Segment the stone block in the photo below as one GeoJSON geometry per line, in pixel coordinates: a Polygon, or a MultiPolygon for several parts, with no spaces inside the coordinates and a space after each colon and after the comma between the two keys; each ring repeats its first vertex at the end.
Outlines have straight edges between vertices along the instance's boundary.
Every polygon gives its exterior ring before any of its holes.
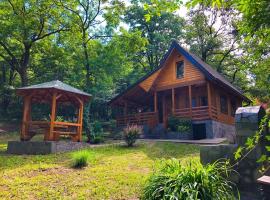
{"type": "Polygon", "coordinates": [[[265,114],[265,110],[260,106],[250,106],[248,107],[239,107],[236,111],[235,117],[235,121],[236,123],[241,122],[258,123],[265,114]]]}
{"type": "Polygon", "coordinates": [[[233,157],[233,151],[234,153],[237,148],[237,145],[231,144],[220,144],[216,145],[205,145],[200,147],[200,159],[202,164],[212,163],[220,159],[229,159],[233,157]]]}

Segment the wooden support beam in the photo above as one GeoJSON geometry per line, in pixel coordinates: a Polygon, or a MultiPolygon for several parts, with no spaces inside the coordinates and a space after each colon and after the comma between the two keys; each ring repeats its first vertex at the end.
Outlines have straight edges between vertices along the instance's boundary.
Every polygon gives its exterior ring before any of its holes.
{"type": "Polygon", "coordinates": [[[211,91],[210,84],[211,83],[207,82],[207,93],[208,107],[209,117],[212,118],[212,108],[211,95],[211,91]]]}
{"type": "Polygon", "coordinates": [[[172,114],[174,114],[175,110],[175,90],[176,89],[172,88],[172,114]]]}
{"type": "Polygon", "coordinates": [[[189,94],[189,104],[190,116],[192,119],[192,90],[191,85],[188,86],[189,94]]]}
{"type": "Polygon", "coordinates": [[[56,100],[58,100],[62,95],[63,94],[59,94],[56,96],[56,100]]]}
{"type": "Polygon", "coordinates": [[[166,104],[165,99],[166,101],[165,95],[166,94],[162,93],[162,107],[163,113],[162,111],[163,115],[162,118],[163,116],[163,123],[166,128],[167,123],[166,120],[166,116],[167,112],[166,114],[166,107],[165,109],[166,104]]]}
{"type": "Polygon", "coordinates": [[[55,121],[56,113],[56,98],[57,94],[55,90],[53,93],[52,99],[51,110],[51,116],[50,127],[49,131],[48,140],[54,140],[54,132],[53,134],[55,121]]]}
{"type": "Polygon", "coordinates": [[[155,92],[154,95],[154,112],[157,112],[158,108],[157,103],[157,92],[155,92]]]}

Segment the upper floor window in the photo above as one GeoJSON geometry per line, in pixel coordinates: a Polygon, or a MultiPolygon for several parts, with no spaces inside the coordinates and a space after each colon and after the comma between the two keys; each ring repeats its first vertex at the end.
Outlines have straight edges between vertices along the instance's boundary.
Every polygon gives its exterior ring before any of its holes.
{"type": "Polygon", "coordinates": [[[176,76],[178,79],[183,78],[184,74],[184,62],[182,61],[180,61],[176,63],[176,76]]]}
{"type": "Polygon", "coordinates": [[[221,113],[228,114],[228,106],[227,97],[223,95],[221,95],[220,98],[220,109],[221,113]]]}

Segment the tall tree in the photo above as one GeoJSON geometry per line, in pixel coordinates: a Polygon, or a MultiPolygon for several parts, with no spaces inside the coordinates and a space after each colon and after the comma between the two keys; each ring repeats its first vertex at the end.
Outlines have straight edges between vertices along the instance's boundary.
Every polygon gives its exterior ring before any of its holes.
{"type": "Polygon", "coordinates": [[[28,84],[28,72],[31,57],[33,53],[32,49],[35,44],[44,39],[67,29],[67,23],[65,20],[65,14],[54,0],[41,0],[37,1],[31,0],[5,0],[0,2],[0,7],[1,13],[0,18],[0,24],[1,28],[0,33],[0,57],[6,61],[10,65],[11,69],[19,73],[21,80],[21,85],[24,86],[28,84]]]}
{"type": "Polygon", "coordinates": [[[237,83],[244,86],[245,78],[246,74],[243,67],[242,68],[243,63],[241,61],[241,54],[242,50],[239,45],[241,41],[236,28],[236,24],[239,19],[236,14],[235,10],[225,9],[220,9],[209,7],[201,4],[193,8],[188,12],[187,26],[185,28],[186,32],[185,37],[185,43],[191,48],[189,49],[203,59],[202,60],[210,64],[219,72],[226,76],[232,83],[237,83]]]}
{"type": "Polygon", "coordinates": [[[261,100],[270,102],[270,72],[269,68],[270,54],[270,4],[268,0],[260,0],[256,1],[244,0],[231,0],[227,1],[213,0],[206,1],[200,0],[192,0],[189,5],[194,6],[201,3],[207,6],[211,6],[220,9],[233,10],[239,14],[240,19],[237,25],[238,34],[241,39],[241,44],[242,52],[240,52],[240,58],[243,66],[247,72],[249,81],[252,84],[247,84],[250,88],[250,92],[252,96],[257,97],[261,100]]]}
{"type": "Polygon", "coordinates": [[[89,41],[99,38],[110,37],[110,35],[104,35],[97,31],[102,24],[106,23],[110,23],[117,24],[119,21],[119,16],[123,7],[123,3],[117,0],[110,0],[106,1],[98,0],[78,0],[74,1],[60,1],[63,8],[71,12],[72,16],[74,20],[73,22],[75,27],[74,32],[78,31],[79,35],[76,35],[80,41],[83,54],[84,66],[86,71],[85,80],[86,88],[90,88],[91,84],[91,78],[93,81],[93,73],[91,69],[90,63],[91,63],[88,51],[89,51],[89,41]]]}
{"type": "Polygon", "coordinates": [[[183,29],[185,24],[184,19],[180,17],[173,13],[167,12],[163,12],[159,15],[155,15],[148,19],[144,16],[148,16],[148,11],[144,9],[147,4],[152,2],[146,0],[134,0],[130,2],[133,4],[128,7],[125,15],[124,20],[129,26],[131,30],[138,30],[142,31],[142,36],[148,39],[148,45],[146,51],[142,52],[141,56],[136,60],[141,63],[144,67],[146,71],[152,70],[157,67],[161,59],[169,45],[172,39],[181,39],[183,33],[183,29]]]}

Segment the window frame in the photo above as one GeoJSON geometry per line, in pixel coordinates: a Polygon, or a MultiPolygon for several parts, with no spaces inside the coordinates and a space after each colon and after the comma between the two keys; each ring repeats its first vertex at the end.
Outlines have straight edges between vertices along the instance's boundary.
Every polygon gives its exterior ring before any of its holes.
{"type": "Polygon", "coordinates": [[[228,97],[225,95],[220,95],[220,111],[223,115],[224,114],[228,115],[229,114],[228,111],[228,97]],[[222,100],[223,99],[226,101],[222,102],[222,100]],[[223,104],[226,103],[226,105],[223,104]],[[224,107],[225,109],[226,110],[223,109],[224,107]]]}
{"type": "Polygon", "coordinates": [[[176,79],[182,79],[184,77],[185,63],[182,59],[181,61],[177,61],[176,64],[176,79]],[[183,64],[181,65],[182,67],[182,72],[181,76],[179,75],[178,74],[178,68],[179,70],[178,66],[179,64],[183,64]]]}
{"type": "Polygon", "coordinates": [[[230,100],[231,112],[232,113],[230,113],[232,117],[235,117],[235,113],[237,109],[237,104],[235,100],[230,100]],[[233,105],[234,105],[234,106],[233,107],[233,105]]]}
{"type": "Polygon", "coordinates": [[[208,97],[206,96],[200,96],[200,106],[208,106],[208,97]],[[203,104],[203,102],[206,103],[207,104],[203,104]],[[205,102],[204,101],[205,99],[205,102]]]}

